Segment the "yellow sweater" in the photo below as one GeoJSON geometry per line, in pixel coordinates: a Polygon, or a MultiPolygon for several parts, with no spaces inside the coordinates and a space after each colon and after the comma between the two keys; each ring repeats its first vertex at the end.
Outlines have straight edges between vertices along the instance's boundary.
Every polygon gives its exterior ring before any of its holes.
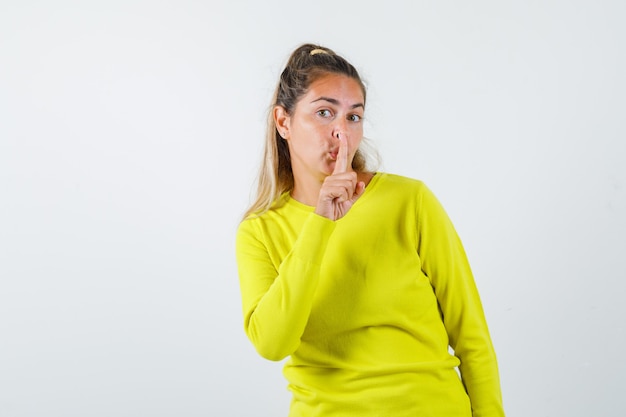
{"type": "Polygon", "coordinates": [[[236,248],[246,333],[260,354],[269,360],[280,360],[291,355],[283,370],[293,396],[290,417],[401,417],[405,416],[504,417],[496,360],[480,300],[461,242],[440,203],[421,181],[379,172],[345,217],[334,222],[313,213],[314,208],[297,202],[286,193],[273,209],[259,216],[246,219],[239,225],[236,248]],[[458,365],[462,381],[455,370],[458,365]]]}

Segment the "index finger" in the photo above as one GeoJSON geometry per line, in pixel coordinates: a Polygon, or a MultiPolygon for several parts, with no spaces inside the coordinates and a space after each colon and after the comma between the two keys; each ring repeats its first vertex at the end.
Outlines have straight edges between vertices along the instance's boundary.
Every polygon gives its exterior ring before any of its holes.
{"type": "Polygon", "coordinates": [[[339,144],[339,148],[336,160],[335,167],[332,174],[335,174],[347,172],[348,164],[348,146],[347,141],[343,135],[340,133],[338,134],[339,144]]]}

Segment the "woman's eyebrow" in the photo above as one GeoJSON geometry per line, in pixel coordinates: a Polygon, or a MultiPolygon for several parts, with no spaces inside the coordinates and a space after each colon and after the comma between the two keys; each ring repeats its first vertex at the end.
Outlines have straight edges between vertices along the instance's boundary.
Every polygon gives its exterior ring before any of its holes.
{"type": "MultiPolygon", "coordinates": [[[[339,105],[340,104],[338,100],[333,98],[322,96],[310,102],[314,103],[318,101],[326,101],[330,103],[335,105],[339,105]]],[[[364,108],[364,104],[362,103],[356,103],[351,106],[352,109],[357,108],[359,107],[364,108]]]]}

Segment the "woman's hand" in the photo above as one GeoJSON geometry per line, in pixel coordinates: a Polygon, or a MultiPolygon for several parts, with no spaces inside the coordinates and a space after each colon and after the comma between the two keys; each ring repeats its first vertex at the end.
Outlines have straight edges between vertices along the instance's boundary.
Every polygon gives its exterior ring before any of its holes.
{"type": "Polygon", "coordinates": [[[339,134],[339,148],[334,170],[332,174],[325,178],[320,191],[316,208],[315,213],[334,221],[339,219],[346,215],[349,210],[356,201],[363,193],[365,189],[365,183],[361,181],[357,181],[357,174],[353,171],[348,171],[348,147],[347,140],[339,134]]]}

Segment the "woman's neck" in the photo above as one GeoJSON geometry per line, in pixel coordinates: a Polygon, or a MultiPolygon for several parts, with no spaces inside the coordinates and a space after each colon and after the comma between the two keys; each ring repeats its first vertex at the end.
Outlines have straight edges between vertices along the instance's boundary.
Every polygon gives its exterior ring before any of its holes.
{"type": "Polygon", "coordinates": [[[291,193],[291,197],[297,201],[303,204],[314,207],[317,205],[319,194],[323,181],[319,181],[318,179],[310,178],[306,180],[294,178],[294,187],[291,193]]]}

